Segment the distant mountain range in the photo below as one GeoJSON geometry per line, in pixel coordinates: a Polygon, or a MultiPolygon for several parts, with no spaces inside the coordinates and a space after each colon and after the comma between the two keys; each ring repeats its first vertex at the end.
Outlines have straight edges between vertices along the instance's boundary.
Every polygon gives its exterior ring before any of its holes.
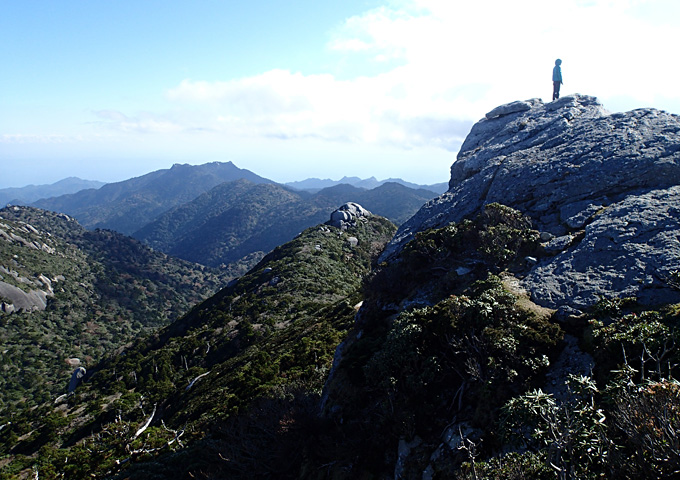
{"type": "Polygon", "coordinates": [[[362,180],[357,177],[344,177],[340,183],[328,180],[310,179],[290,185],[282,185],[231,164],[215,162],[197,166],[176,164],[172,168],[153,172],[140,177],[60,196],[38,200],[31,205],[46,210],[64,213],[77,219],[80,224],[89,229],[108,229],[139,239],[155,249],[183,259],[209,266],[229,266],[242,274],[272,248],[290,240],[307,227],[327,221],[331,212],[346,202],[355,202],[398,225],[409,219],[424,203],[437,196],[437,192],[401,180],[380,182],[373,178],[362,180]]]}
{"type": "Polygon", "coordinates": [[[359,203],[374,213],[387,218],[396,224],[401,224],[416,212],[422,205],[437,194],[426,190],[415,190],[396,183],[385,183],[372,190],[366,190],[347,185],[337,185],[312,194],[295,190],[276,184],[257,184],[244,180],[222,183],[192,201],[175,207],[131,235],[152,247],[179,258],[210,266],[233,263],[246,256],[257,253],[259,258],[277,246],[290,240],[307,227],[327,221],[332,211],[342,204],[351,201],[359,203]]]}
{"type": "Polygon", "coordinates": [[[300,181],[287,182],[285,185],[298,190],[316,191],[341,184],[348,184],[358,188],[369,189],[374,189],[386,183],[397,183],[413,189],[424,189],[440,194],[448,190],[448,183],[445,182],[431,185],[421,185],[405,181],[398,178],[392,178],[380,181],[373,177],[362,179],[358,177],[350,177],[346,176],[338,180],[310,178],[300,181]]]}
{"type": "Polygon", "coordinates": [[[84,226],[89,229],[101,228],[110,229],[129,235],[173,207],[192,200],[201,194],[222,183],[244,178],[254,183],[273,183],[247,170],[238,168],[231,162],[223,163],[216,162],[197,166],[176,163],[172,168],[155,171],[140,177],[105,185],[99,189],[84,190],[73,194],[37,201],[32,206],[48,210],[60,212],[75,217],[84,226]]]}
{"type": "Polygon", "coordinates": [[[40,199],[60,196],[62,195],[75,193],[82,190],[89,189],[97,189],[106,184],[104,182],[85,180],[75,177],[69,177],[52,184],[42,185],[29,185],[24,187],[0,189],[0,208],[10,204],[25,205],[36,201],[40,199]]]}

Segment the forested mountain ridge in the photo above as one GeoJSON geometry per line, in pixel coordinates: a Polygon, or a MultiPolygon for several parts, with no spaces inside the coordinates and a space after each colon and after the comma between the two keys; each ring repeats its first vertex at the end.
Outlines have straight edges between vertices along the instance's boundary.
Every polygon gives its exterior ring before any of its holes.
{"type": "Polygon", "coordinates": [[[195,166],[178,164],[169,169],[152,172],[143,176],[68,195],[37,201],[34,206],[71,215],[88,229],[110,229],[139,239],[153,248],[173,256],[212,267],[228,268],[231,273],[243,274],[273,248],[290,240],[304,229],[324,221],[337,206],[350,201],[359,203],[375,213],[389,219],[398,225],[410,218],[425,202],[436,196],[435,192],[412,188],[396,183],[383,183],[371,190],[341,184],[313,193],[288,188],[229,163],[213,163],[195,166]]]}
{"type": "Polygon", "coordinates": [[[52,400],[65,391],[71,371],[78,365],[89,367],[101,359],[104,354],[124,345],[139,335],[169,323],[190,307],[216,291],[231,279],[224,274],[152,251],[134,239],[109,231],[88,231],[68,216],[32,208],[15,206],[0,210],[0,329],[2,364],[2,385],[0,389],[0,416],[6,416],[16,409],[52,400]]]}
{"type": "Polygon", "coordinates": [[[73,194],[37,201],[32,205],[40,208],[64,213],[78,219],[79,223],[89,229],[101,228],[114,230],[124,234],[129,235],[154,219],[159,215],[173,207],[192,200],[199,195],[224,182],[243,178],[255,183],[268,183],[272,182],[247,170],[239,168],[230,162],[224,163],[214,162],[205,165],[195,166],[184,164],[176,164],[170,169],[158,170],[142,176],[119,182],[107,184],[98,189],[88,189],[73,194]]]}
{"type": "Polygon", "coordinates": [[[88,478],[121,471],[143,478],[149,470],[173,478],[202,470],[195,462],[186,462],[186,454],[197,459],[223,441],[219,426],[241,421],[239,413],[256,408],[262,396],[279,398],[283,405],[294,397],[310,408],[317,399],[330,366],[335,347],[352,324],[362,279],[370,270],[371,264],[395,230],[395,226],[382,217],[357,218],[348,230],[322,225],[307,229],[292,241],[272,251],[250,272],[167,327],[127,348],[123,355],[112,357],[91,370],[91,377],[71,396],[55,408],[51,425],[45,425],[30,412],[16,415],[4,430],[3,452],[12,454],[13,462],[4,471],[18,471],[38,461],[40,472],[65,472],[69,478],[88,478]],[[152,420],[148,430],[135,434],[148,417],[152,420]]]}
{"type": "Polygon", "coordinates": [[[309,225],[321,223],[330,212],[322,212],[307,205],[299,194],[275,184],[254,184],[244,179],[219,185],[194,200],[172,210],[132,235],[155,248],[175,256],[214,266],[232,263],[251,253],[258,253],[260,257],[275,247],[291,239],[309,225]]]}
{"type": "Polygon", "coordinates": [[[256,184],[243,179],[221,184],[191,201],[172,209],[132,235],[154,248],[183,259],[215,267],[240,262],[245,267],[251,267],[270,250],[292,239],[302,230],[325,221],[337,206],[350,201],[359,203],[375,214],[385,217],[398,224],[410,217],[428,200],[436,194],[425,190],[414,190],[395,183],[386,183],[372,190],[365,190],[347,185],[339,185],[322,190],[314,194],[299,192],[277,184],[256,184]]]}
{"type": "Polygon", "coordinates": [[[399,178],[391,178],[380,181],[373,177],[362,179],[358,177],[350,177],[346,176],[338,180],[313,178],[309,178],[299,181],[287,182],[285,185],[298,190],[304,190],[312,192],[316,192],[320,190],[342,184],[351,185],[355,187],[370,190],[374,189],[386,183],[396,183],[415,190],[426,190],[435,192],[439,194],[444,193],[448,188],[447,183],[440,183],[428,185],[421,185],[405,181],[399,178]]]}

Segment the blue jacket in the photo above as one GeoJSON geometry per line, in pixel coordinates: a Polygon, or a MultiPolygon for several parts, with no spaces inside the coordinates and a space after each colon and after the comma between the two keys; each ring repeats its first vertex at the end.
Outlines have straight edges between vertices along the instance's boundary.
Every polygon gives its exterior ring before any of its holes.
{"type": "Polygon", "coordinates": [[[555,63],[555,68],[554,66],[553,71],[552,80],[555,82],[562,82],[562,78],[561,69],[560,64],[561,66],[561,60],[558,59],[555,63]]]}

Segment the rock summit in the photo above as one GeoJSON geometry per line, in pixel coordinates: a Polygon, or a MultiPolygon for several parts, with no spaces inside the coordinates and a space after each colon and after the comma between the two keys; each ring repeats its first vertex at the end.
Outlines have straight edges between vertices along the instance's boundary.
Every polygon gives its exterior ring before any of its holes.
{"type": "Polygon", "coordinates": [[[650,304],[680,301],[680,292],[671,288],[665,280],[680,267],[680,116],[653,109],[638,109],[624,113],[609,113],[595,97],[574,94],[549,103],[536,99],[515,102],[495,108],[473,126],[452,166],[448,192],[429,202],[400,228],[381,259],[387,259],[400,250],[417,232],[472,217],[487,204],[497,202],[519,210],[531,218],[535,228],[541,231],[546,253],[521,281],[536,303],[551,308],[561,308],[574,313],[597,302],[600,298],[634,296],[644,303],[650,304]]]}

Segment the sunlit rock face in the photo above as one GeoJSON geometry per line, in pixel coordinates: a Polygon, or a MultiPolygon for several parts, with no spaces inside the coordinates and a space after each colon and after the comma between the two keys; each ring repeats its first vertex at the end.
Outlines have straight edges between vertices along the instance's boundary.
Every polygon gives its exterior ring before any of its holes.
{"type": "Polygon", "coordinates": [[[484,205],[495,202],[510,206],[528,215],[546,240],[546,256],[540,259],[522,282],[537,303],[554,308],[578,310],[593,304],[601,297],[635,296],[649,304],[680,300],[679,292],[669,287],[667,280],[672,271],[680,268],[680,215],[678,199],[680,180],[680,116],[653,109],[639,109],[624,113],[611,114],[593,97],[574,94],[549,103],[536,99],[514,102],[492,110],[472,128],[451,168],[449,191],[428,203],[413,217],[401,227],[383,255],[382,260],[390,258],[419,231],[468,218],[479,212],[484,205]]]}

